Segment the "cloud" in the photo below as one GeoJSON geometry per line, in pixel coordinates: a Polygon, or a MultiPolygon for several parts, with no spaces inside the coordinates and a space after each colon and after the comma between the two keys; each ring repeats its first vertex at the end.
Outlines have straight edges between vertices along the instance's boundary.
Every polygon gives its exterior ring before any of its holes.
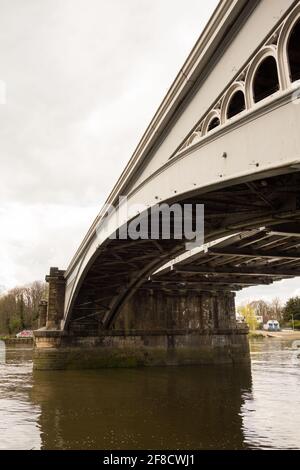
{"type": "Polygon", "coordinates": [[[286,302],[289,298],[300,294],[300,281],[299,277],[292,279],[285,279],[281,281],[275,282],[271,285],[259,286],[251,287],[238,292],[236,296],[236,305],[249,302],[260,299],[264,300],[268,302],[277,297],[283,302],[286,302]]]}
{"type": "Polygon", "coordinates": [[[50,266],[59,266],[64,269],[71,258],[92,221],[96,216],[99,208],[95,206],[86,207],[49,204],[24,205],[12,203],[1,207],[0,212],[1,221],[0,242],[0,285],[10,288],[17,284],[25,284],[38,279],[43,279],[50,266]]]}
{"type": "Polygon", "coordinates": [[[66,267],[85,233],[130,157],[140,138],[216,5],[218,0],[189,0],[188,4],[182,0],[61,0],[0,0],[0,63],[1,99],[0,110],[0,284],[8,287],[44,277],[50,265],[66,267]]]}
{"type": "Polygon", "coordinates": [[[110,190],[133,151],[151,118],[194,43],[217,1],[201,2],[190,0],[188,10],[182,0],[113,0],[109,2],[96,0],[26,0],[2,0],[0,23],[0,79],[6,83],[6,105],[0,106],[0,142],[2,183],[0,189],[0,200],[54,203],[95,203],[96,197],[101,203],[110,190]]]}

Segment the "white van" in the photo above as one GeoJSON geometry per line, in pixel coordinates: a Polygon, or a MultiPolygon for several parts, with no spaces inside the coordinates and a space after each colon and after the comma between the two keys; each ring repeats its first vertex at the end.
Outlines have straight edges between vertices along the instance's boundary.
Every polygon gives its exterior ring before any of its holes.
{"type": "Polygon", "coordinates": [[[276,320],[270,320],[264,325],[264,329],[268,331],[280,331],[280,325],[278,321],[276,320]]]}

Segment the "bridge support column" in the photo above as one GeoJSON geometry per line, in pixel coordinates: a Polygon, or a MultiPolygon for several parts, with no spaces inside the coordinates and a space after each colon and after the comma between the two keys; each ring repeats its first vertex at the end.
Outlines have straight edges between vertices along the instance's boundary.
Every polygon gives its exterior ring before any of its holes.
{"type": "Polygon", "coordinates": [[[47,313],[46,329],[51,330],[60,330],[60,321],[62,320],[64,312],[65,285],[64,271],[59,269],[55,267],[50,267],[50,274],[46,276],[46,280],[49,284],[48,304],[47,313]]]}
{"type": "Polygon", "coordinates": [[[185,292],[145,291],[141,290],[125,305],[113,327],[108,330],[93,330],[74,323],[68,331],[40,330],[35,332],[35,352],[34,365],[35,369],[84,369],[117,367],[160,366],[222,363],[227,364],[249,362],[248,330],[246,326],[236,324],[234,294],[230,292],[185,292]]]}
{"type": "Polygon", "coordinates": [[[40,329],[45,327],[46,325],[47,320],[47,316],[48,302],[43,300],[41,302],[40,300],[38,311],[38,328],[40,329]]]}

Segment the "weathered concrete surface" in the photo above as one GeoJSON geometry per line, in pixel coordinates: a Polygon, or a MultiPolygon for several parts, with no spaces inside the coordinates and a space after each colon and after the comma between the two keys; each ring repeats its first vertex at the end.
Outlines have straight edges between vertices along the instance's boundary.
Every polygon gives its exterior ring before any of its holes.
{"type": "Polygon", "coordinates": [[[232,292],[207,292],[197,293],[196,291],[168,292],[162,291],[140,290],[133,297],[123,308],[114,325],[116,329],[130,330],[135,329],[153,330],[160,329],[178,329],[197,330],[202,332],[220,328],[235,328],[236,324],[235,313],[235,294],[232,292]]]}
{"type": "Polygon", "coordinates": [[[40,329],[45,327],[47,322],[47,316],[48,306],[48,302],[44,300],[41,300],[39,304],[39,311],[38,324],[38,328],[40,329]]]}
{"type": "Polygon", "coordinates": [[[54,329],[59,328],[61,319],[63,318],[64,306],[65,290],[65,286],[66,282],[64,276],[64,271],[59,269],[55,267],[50,267],[50,274],[46,276],[46,280],[49,284],[48,301],[47,309],[46,328],[49,329],[54,329]]]}
{"type": "Polygon", "coordinates": [[[199,294],[195,292],[169,293],[158,291],[140,291],[128,303],[115,323],[114,328],[109,330],[102,330],[100,322],[97,330],[92,331],[80,323],[70,331],[51,330],[44,328],[35,332],[35,342],[34,367],[39,370],[60,369],[87,369],[107,367],[126,367],[226,363],[244,362],[249,360],[249,348],[246,328],[238,328],[235,319],[234,294],[230,292],[204,293],[199,294]]]}
{"type": "MultiPolygon", "coordinates": [[[[196,330],[202,332],[207,332],[221,328],[221,329],[236,328],[235,309],[235,293],[228,291],[220,292],[200,292],[187,290],[177,291],[153,290],[149,289],[145,290],[141,289],[125,304],[111,329],[127,332],[134,330],[140,330],[146,332],[152,331],[156,332],[162,330],[196,330]]],[[[70,325],[70,330],[76,334],[83,335],[93,336],[102,330],[101,317],[93,317],[92,319],[88,316],[86,320],[74,322],[70,325]]]]}
{"type": "Polygon", "coordinates": [[[34,341],[32,337],[27,337],[29,338],[7,338],[3,340],[5,344],[6,348],[14,348],[29,349],[33,349],[34,345],[34,341]]]}
{"type": "Polygon", "coordinates": [[[40,370],[63,369],[90,369],[106,367],[124,367],[182,365],[224,363],[237,363],[249,361],[249,350],[247,334],[247,330],[236,330],[217,332],[213,334],[201,334],[197,331],[188,333],[162,332],[137,333],[125,334],[120,332],[94,337],[85,337],[57,335],[48,331],[48,336],[36,334],[36,345],[34,357],[34,368],[40,370]]]}

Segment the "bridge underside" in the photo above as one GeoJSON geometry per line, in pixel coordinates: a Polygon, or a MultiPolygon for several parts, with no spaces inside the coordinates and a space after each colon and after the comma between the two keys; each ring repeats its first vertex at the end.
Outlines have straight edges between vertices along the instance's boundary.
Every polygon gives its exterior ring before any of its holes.
{"type": "Polygon", "coordinates": [[[101,249],[82,282],[72,309],[70,320],[65,329],[58,330],[63,314],[64,284],[64,273],[53,268],[49,277],[49,301],[45,328],[36,333],[36,357],[35,364],[37,368],[94,367],[143,365],[190,364],[218,362],[235,362],[247,360],[248,354],[247,329],[236,324],[235,315],[234,291],[260,284],[265,284],[300,275],[300,174],[296,172],[270,178],[265,178],[187,199],[183,202],[205,204],[205,231],[207,247],[158,269],[167,262],[184,251],[183,242],[176,240],[110,240],[101,249]],[[212,241],[227,236],[220,241],[212,241]]]}
{"type": "MultiPolygon", "coordinates": [[[[184,240],[128,240],[110,240],[99,251],[96,258],[90,267],[81,285],[72,307],[69,323],[65,327],[71,331],[81,323],[105,330],[114,328],[123,306],[141,287],[149,286],[149,278],[157,268],[184,252],[185,248],[184,240]]],[[[284,224],[294,224],[296,233],[300,217],[300,173],[293,173],[249,182],[190,198],[179,202],[205,205],[205,242],[209,242],[224,236],[254,228],[280,226],[284,224]]],[[[244,273],[235,273],[235,278],[225,272],[222,278],[219,274],[219,289],[236,290],[250,285],[268,283],[271,278],[263,273],[255,279],[254,275],[247,278],[244,273]]],[[[198,283],[198,288],[209,290],[215,286],[215,280],[211,274],[198,272],[183,277],[198,283]]],[[[223,253],[223,257],[215,256],[211,250],[207,255],[206,262],[213,267],[230,263],[234,258],[223,253]]],[[[175,273],[168,273],[164,281],[171,286],[175,273]]],[[[153,288],[162,282],[157,274],[151,281],[153,288]]],[[[292,260],[278,259],[273,265],[279,266],[292,260]]],[[[240,261],[244,259],[236,254],[236,258],[240,261]]],[[[245,265],[249,261],[245,253],[245,265]]],[[[251,235],[248,250],[251,245],[251,235]]],[[[254,242],[253,247],[258,247],[254,242]]]]}

